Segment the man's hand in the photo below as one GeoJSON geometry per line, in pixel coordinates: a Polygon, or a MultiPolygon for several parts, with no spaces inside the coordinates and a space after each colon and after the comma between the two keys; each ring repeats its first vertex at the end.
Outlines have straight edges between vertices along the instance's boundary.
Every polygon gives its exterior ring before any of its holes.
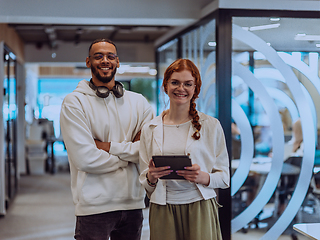
{"type": "Polygon", "coordinates": [[[110,144],[111,146],[110,142],[101,142],[100,140],[94,139],[96,145],[98,149],[105,150],[103,151],[109,152],[110,150],[110,144]]]}
{"type": "Polygon", "coordinates": [[[132,142],[140,141],[141,129],[136,135],[133,140],[132,142]]]}

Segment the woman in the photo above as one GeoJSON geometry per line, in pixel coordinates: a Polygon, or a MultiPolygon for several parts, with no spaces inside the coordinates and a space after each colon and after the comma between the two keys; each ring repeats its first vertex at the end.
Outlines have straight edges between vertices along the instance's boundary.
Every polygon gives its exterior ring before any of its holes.
{"type": "Polygon", "coordinates": [[[198,68],[188,59],[179,59],[172,63],[164,73],[163,87],[170,100],[170,108],[144,126],[142,130],[140,142],[140,164],[141,170],[140,181],[145,188],[150,199],[150,208],[149,219],[151,240],[175,240],[222,239],[220,229],[218,217],[218,204],[215,199],[216,195],[214,188],[229,188],[229,162],[222,128],[218,120],[214,118],[197,111],[195,101],[199,94],[201,85],[201,80],[198,68]],[[151,159],[153,155],[189,155],[193,165],[177,172],[178,175],[183,176],[186,180],[163,180],[159,178],[172,172],[169,167],[156,167],[151,159]]]}

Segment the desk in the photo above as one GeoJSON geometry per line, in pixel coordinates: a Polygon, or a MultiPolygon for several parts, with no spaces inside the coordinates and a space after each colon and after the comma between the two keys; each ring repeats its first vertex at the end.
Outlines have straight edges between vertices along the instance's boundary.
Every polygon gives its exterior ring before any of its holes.
{"type": "MultiPolygon", "coordinates": [[[[270,172],[272,163],[272,159],[270,158],[265,157],[263,158],[254,158],[253,161],[250,166],[250,171],[251,173],[255,173],[263,175],[267,175],[270,172]]],[[[291,164],[287,163],[286,164],[284,161],[282,170],[281,175],[298,175],[300,172],[300,168],[291,164]]],[[[232,170],[236,170],[240,163],[240,159],[236,159],[231,161],[231,166],[232,170]]]]}
{"type": "MultiPolygon", "coordinates": [[[[256,188],[252,188],[253,195],[252,200],[256,195],[256,194],[260,192],[271,169],[272,163],[272,158],[264,157],[260,157],[258,158],[253,158],[249,170],[250,173],[255,175],[258,177],[254,177],[256,181],[256,188]]],[[[282,167],[281,176],[281,180],[285,184],[288,182],[289,176],[298,176],[300,173],[300,168],[296,166],[289,163],[284,162],[282,167]]],[[[275,191],[275,205],[273,215],[275,217],[277,217],[279,209],[280,201],[280,193],[279,189],[280,185],[278,183],[278,186],[275,191]]],[[[240,165],[240,159],[236,159],[231,161],[231,167],[234,172],[240,165]]]]}
{"type": "MultiPolygon", "coordinates": [[[[267,176],[271,169],[272,163],[272,158],[266,157],[260,157],[256,158],[253,158],[252,162],[250,166],[249,172],[255,174],[259,175],[259,179],[257,191],[258,193],[261,189],[267,177],[267,176]]],[[[289,163],[284,162],[282,167],[281,176],[287,178],[290,176],[296,176],[300,174],[300,168],[296,166],[289,163]]],[[[231,161],[231,167],[234,172],[237,169],[240,164],[240,160],[239,159],[235,159],[231,161]]]]}
{"type": "Polygon", "coordinates": [[[298,223],[300,224],[295,224],[293,225],[293,229],[302,234],[310,238],[311,239],[316,240],[320,239],[320,223],[298,223]]]}

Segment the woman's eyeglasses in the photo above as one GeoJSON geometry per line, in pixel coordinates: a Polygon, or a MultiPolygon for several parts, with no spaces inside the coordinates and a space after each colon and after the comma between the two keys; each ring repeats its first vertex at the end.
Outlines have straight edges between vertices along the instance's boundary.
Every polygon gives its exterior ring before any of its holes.
{"type": "Polygon", "coordinates": [[[92,55],[94,56],[90,56],[88,57],[93,57],[95,60],[100,61],[105,57],[103,56],[106,56],[108,60],[114,61],[112,60],[114,60],[118,57],[117,55],[112,53],[104,54],[97,53],[97,54],[92,55]]]}
{"type": "Polygon", "coordinates": [[[193,81],[180,82],[176,80],[172,80],[170,81],[169,82],[169,83],[172,87],[177,88],[181,86],[182,85],[184,89],[192,89],[195,85],[193,81]]]}

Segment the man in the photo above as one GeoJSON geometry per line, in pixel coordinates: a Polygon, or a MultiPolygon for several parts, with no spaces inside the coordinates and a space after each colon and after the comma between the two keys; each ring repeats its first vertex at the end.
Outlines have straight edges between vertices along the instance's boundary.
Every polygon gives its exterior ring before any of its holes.
{"type": "Polygon", "coordinates": [[[77,220],[75,234],[75,239],[89,240],[91,239],[100,240],[104,239],[119,240],[125,239],[140,240],[143,219],[142,210],[144,206],[144,191],[138,180],[139,174],[138,158],[139,150],[140,131],[143,125],[154,117],[153,109],[142,95],[124,90],[122,84],[114,80],[119,63],[116,46],[112,41],[105,39],[98,39],[93,42],[89,48],[89,55],[86,59],[86,66],[91,69],[92,77],[91,81],[81,80],[74,91],[66,96],[62,104],[60,120],[62,134],[67,149],[70,166],[71,180],[71,187],[77,220]]]}

